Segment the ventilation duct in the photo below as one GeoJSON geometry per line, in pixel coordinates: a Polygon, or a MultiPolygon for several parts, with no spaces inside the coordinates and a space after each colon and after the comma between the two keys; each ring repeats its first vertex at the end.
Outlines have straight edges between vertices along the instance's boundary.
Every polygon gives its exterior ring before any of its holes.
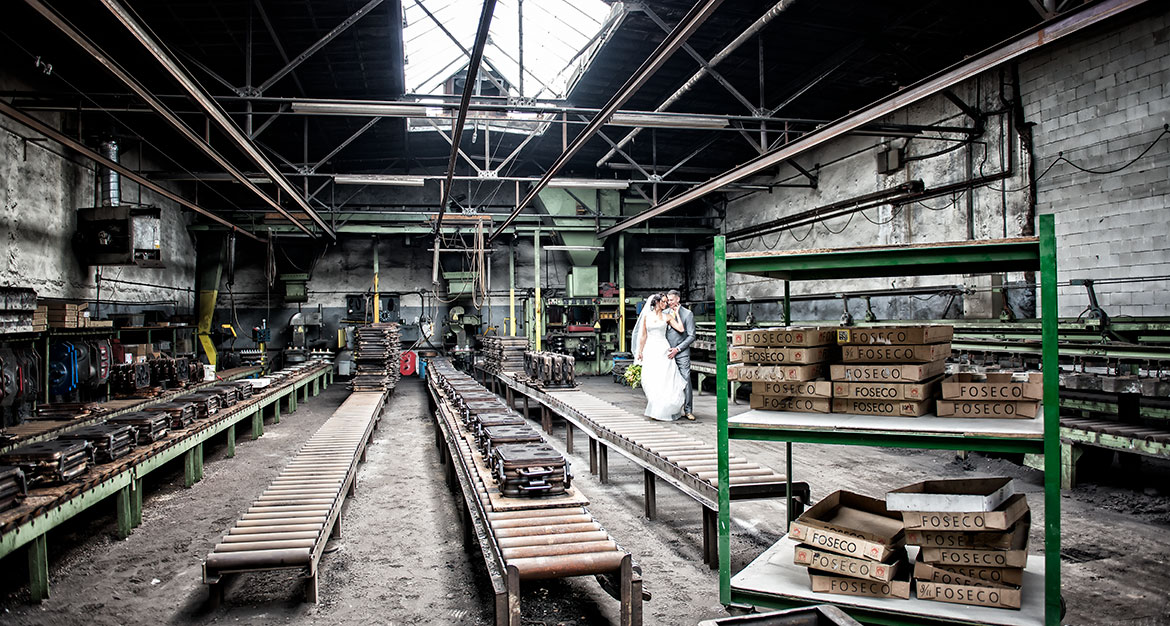
{"type": "MultiPolygon", "coordinates": [[[[118,206],[120,202],[120,173],[104,166],[101,170],[101,205],[107,207],[118,206]]],[[[101,143],[100,151],[103,156],[114,162],[119,162],[119,147],[116,140],[108,140],[101,143]]]]}

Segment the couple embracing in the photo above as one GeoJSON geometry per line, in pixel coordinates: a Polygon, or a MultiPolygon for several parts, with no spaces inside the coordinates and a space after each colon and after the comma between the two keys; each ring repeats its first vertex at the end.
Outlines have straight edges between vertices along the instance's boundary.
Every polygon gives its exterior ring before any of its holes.
{"type": "Polygon", "coordinates": [[[662,421],[672,421],[680,417],[695,420],[692,410],[692,390],[690,380],[690,347],[695,339],[695,327],[693,313],[681,305],[679,291],[672,290],[665,294],[654,294],[649,297],[634,329],[633,344],[636,361],[642,365],[641,383],[647,398],[646,417],[662,421]]]}

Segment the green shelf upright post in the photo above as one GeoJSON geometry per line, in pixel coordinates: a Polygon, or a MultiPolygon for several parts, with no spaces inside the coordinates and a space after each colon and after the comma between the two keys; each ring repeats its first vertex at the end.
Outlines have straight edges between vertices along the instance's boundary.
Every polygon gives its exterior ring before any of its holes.
{"type": "Polygon", "coordinates": [[[726,238],[718,235],[714,240],[714,295],[716,307],[716,364],[718,459],[718,555],[720,568],[720,597],[723,604],[730,604],[730,513],[729,509],[730,485],[728,427],[728,380],[727,311],[726,238]]]}
{"type": "Polygon", "coordinates": [[[1045,540],[1045,623],[1054,626],[1060,626],[1061,616],[1060,508],[1061,504],[1060,483],[1061,473],[1059,395],[1057,259],[1053,214],[1039,216],[1039,232],[1042,322],[1044,422],[1045,540]]]}

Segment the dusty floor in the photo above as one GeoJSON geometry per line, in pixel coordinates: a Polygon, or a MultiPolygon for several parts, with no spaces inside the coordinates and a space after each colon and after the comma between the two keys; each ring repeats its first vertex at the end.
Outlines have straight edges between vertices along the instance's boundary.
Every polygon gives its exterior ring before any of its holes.
{"type": "MultiPolygon", "coordinates": [[[[279,470],[287,457],[336,409],[347,393],[340,383],[305,404],[255,442],[241,437],[235,460],[223,459],[223,440],[210,447],[204,480],[191,489],[181,488],[181,467],[164,468],[149,477],[143,524],[125,541],[116,540],[112,500],[50,533],[52,597],[40,606],[28,605],[23,551],[0,560],[1,624],[55,624],[81,619],[96,624],[284,623],[491,624],[492,598],[480,556],[463,552],[454,500],[438,470],[424,388],[416,379],[404,381],[392,400],[359,478],[359,489],[344,515],[344,534],[321,564],[321,605],[301,604],[299,582],[291,575],[243,575],[229,586],[223,607],[213,613],[205,608],[200,563],[215,542],[279,470]]],[[[1069,492],[1063,498],[1065,593],[1069,624],[1170,624],[1170,574],[1165,573],[1170,556],[1170,469],[1146,463],[1140,475],[1118,468],[1098,470],[1094,483],[1069,492]],[[1136,476],[1142,484],[1126,486],[1136,476]]],[[[645,605],[646,624],[688,624],[724,614],[717,597],[717,576],[700,563],[700,509],[691,499],[662,485],[658,492],[658,519],[650,523],[642,517],[641,470],[615,454],[610,459],[610,484],[602,486],[589,473],[584,445],[571,456],[577,485],[591,500],[590,510],[639,561],[653,599],[645,605]]],[[[795,478],[809,482],[816,498],[842,487],[874,495],[924,477],[1006,475],[1020,478],[1035,512],[1033,545],[1039,550],[1043,515],[1039,473],[1005,461],[975,455],[963,462],[944,452],[798,445],[794,455],[795,478]]],[[[591,578],[525,585],[522,601],[526,624],[568,625],[614,623],[618,606],[591,578]]],[[[741,567],[784,532],[784,505],[770,502],[733,504],[733,568],[741,567]]],[[[607,378],[585,379],[583,388],[633,410],[641,410],[642,393],[617,386],[607,378]]],[[[714,442],[714,397],[706,393],[695,402],[699,420],[670,426],[714,442]]],[[[784,465],[783,445],[735,441],[736,451],[777,468],[784,465]]],[[[564,432],[559,422],[551,443],[563,450],[564,432]]]]}

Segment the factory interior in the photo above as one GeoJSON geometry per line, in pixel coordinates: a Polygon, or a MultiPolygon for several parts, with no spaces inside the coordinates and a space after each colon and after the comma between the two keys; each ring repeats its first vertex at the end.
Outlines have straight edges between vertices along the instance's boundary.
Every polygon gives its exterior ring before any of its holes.
{"type": "Polygon", "coordinates": [[[0,624],[459,624],[533,626],[958,624],[962,626],[1170,625],[1170,2],[1147,0],[741,0],[13,0],[0,26],[0,624]]]}

